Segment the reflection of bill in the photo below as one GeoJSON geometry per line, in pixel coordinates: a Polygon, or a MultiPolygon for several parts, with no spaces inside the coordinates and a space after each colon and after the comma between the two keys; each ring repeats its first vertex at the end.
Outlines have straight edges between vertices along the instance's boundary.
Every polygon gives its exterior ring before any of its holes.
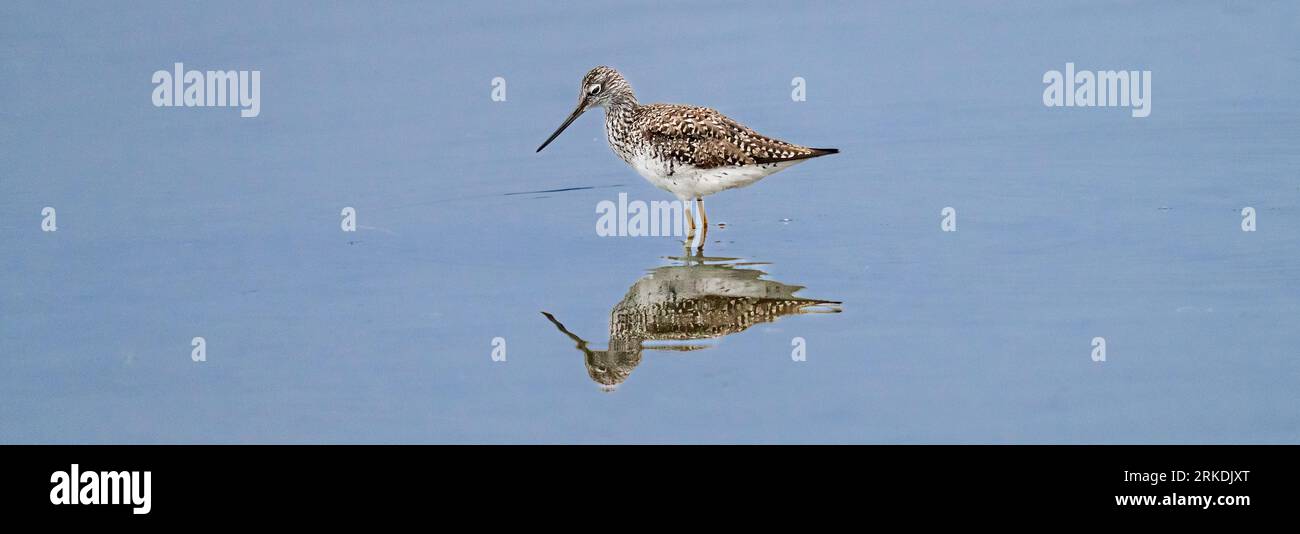
{"type": "Polygon", "coordinates": [[[764,271],[745,267],[759,264],[737,262],[732,258],[708,258],[693,256],[688,258],[673,258],[678,264],[657,268],[636,281],[611,312],[609,340],[605,350],[592,350],[587,341],[569,331],[550,313],[542,312],[559,330],[577,343],[576,347],[583,353],[589,376],[606,391],[611,391],[624,382],[641,360],[642,350],[694,351],[710,345],[682,343],[723,337],[743,331],[756,324],[774,321],[782,316],[809,313],[838,313],[839,301],[812,299],[793,296],[801,287],[764,279],[764,271]],[[646,345],[655,342],[675,342],[667,345],[646,345]]]}

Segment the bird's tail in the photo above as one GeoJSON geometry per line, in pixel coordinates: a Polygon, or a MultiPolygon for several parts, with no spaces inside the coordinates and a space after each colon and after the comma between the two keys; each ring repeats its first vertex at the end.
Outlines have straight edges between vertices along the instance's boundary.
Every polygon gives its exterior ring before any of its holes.
{"type": "Polygon", "coordinates": [[[755,162],[762,164],[775,163],[792,162],[814,158],[827,155],[839,153],[839,150],[834,148],[807,148],[808,153],[801,153],[786,157],[758,158],[754,158],[755,162]]]}

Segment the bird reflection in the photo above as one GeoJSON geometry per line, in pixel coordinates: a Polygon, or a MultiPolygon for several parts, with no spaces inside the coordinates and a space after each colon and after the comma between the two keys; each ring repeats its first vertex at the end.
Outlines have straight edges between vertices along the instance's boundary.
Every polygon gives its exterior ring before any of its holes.
{"type": "Polygon", "coordinates": [[[583,353],[588,375],[605,391],[614,391],[641,362],[643,350],[694,352],[712,345],[692,343],[739,333],[756,324],[770,322],[784,316],[812,313],[839,313],[841,302],[793,296],[803,287],[761,278],[767,274],[755,267],[764,263],[742,262],[737,259],[692,255],[670,258],[674,264],[653,269],[636,281],[611,311],[608,343],[604,350],[592,349],[588,341],[571,332],[550,313],[542,312],[560,331],[574,341],[577,349],[583,353]]]}

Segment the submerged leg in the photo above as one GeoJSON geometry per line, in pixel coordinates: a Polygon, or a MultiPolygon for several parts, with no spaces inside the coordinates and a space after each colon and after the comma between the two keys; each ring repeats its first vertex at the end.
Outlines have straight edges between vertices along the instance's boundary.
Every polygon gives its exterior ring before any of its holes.
{"type": "Polygon", "coordinates": [[[688,249],[694,238],[696,227],[695,222],[690,210],[690,202],[683,202],[683,216],[687,224],[687,234],[685,244],[688,249]]]}
{"type": "Polygon", "coordinates": [[[701,226],[701,232],[699,244],[696,248],[699,253],[702,253],[707,239],[708,226],[703,224],[701,226]]]}
{"type": "Polygon", "coordinates": [[[696,197],[696,209],[699,214],[701,219],[700,224],[701,232],[701,236],[697,251],[702,253],[707,239],[708,224],[707,215],[703,208],[702,197],[696,197]]]}

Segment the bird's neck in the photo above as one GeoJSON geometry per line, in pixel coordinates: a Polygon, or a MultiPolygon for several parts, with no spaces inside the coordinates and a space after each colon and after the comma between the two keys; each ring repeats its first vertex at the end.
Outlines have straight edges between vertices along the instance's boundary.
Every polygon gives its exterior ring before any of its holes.
{"type": "Polygon", "coordinates": [[[631,121],[635,111],[639,105],[634,96],[629,95],[627,96],[622,96],[612,99],[605,107],[606,123],[625,123],[631,121]]]}
{"type": "Polygon", "coordinates": [[[639,104],[635,96],[631,91],[625,91],[617,94],[612,97],[607,105],[607,111],[611,112],[620,111],[630,111],[635,109],[639,104]]]}
{"type": "Polygon", "coordinates": [[[638,105],[633,98],[630,102],[612,102],[605,108],[605,127],[607,139],[612,150],[622,159],[630,164],[633,156],[634,138],[634,122],[638,105]]]}

